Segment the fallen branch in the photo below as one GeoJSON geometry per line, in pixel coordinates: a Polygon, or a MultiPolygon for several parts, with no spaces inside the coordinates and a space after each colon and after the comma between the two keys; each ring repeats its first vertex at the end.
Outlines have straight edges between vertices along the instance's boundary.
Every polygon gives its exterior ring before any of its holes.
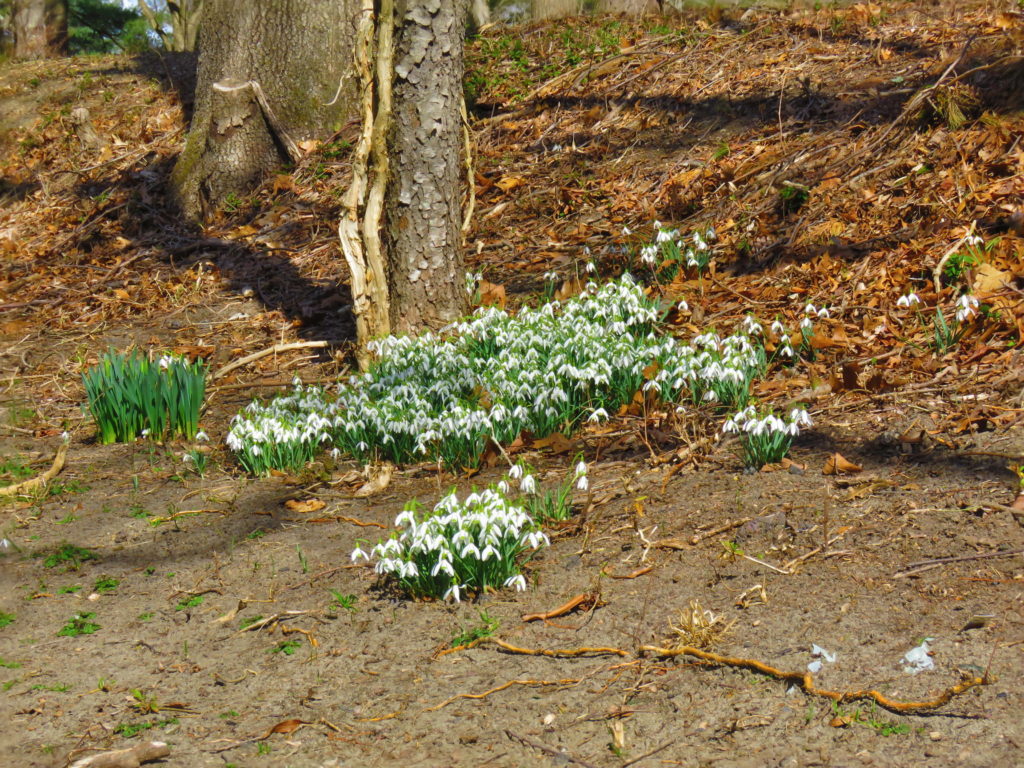
{"type": "Polygon", "coordinates": [[[718,665],[748,669],[799,686],[806,694],[827,698],[839,703],[862,700],[871,700],[879,707],[901,714],[919,713],[938,709],[955,697],[978,685],[986,685],[991,682],[988,676],[967,678],[962,682],[946,689],[933,699],[922,701],[900,701],[894,700],[875,690],[865,690],[840,692],[817,688],[810,672],[789,672],[777,669],[754,659],[724,656],[688,646],[671,649],[645,645],[640,647],[641,652],[650,652],[662,657],[689,656],[718,665]]]}
{"type": "Polygon", "coordinates": [[[276,344],[269,348],[251,354],[227,364],[211,375],[210,380],[215,380],[240,367],[269,355],[296,349],[317,348],[324,348],[328,346],[328,341],[308,341],[276,344]]]}
{"type": "Polygon", "coordinates": [[[438,704],[423,710],[426,712],[436,711],[459,699],[472,699],[477,700],[485,698],[492,694],[509,688],[516,685],[541,687],[548,686],[552,686],[575,685],[582,680],[573,678],[554,681],[538,680],[512,680],[479,694],[463,693],[455,695],[438,704]]]}
{"type": "Polygon", "coordinates": [[[61,471],[64,465],[68,448],[66,441],[58,449],[51,467],[44,473],[28,480],[0,488],[0,496],[12,496],[30,493],[38,488],[43,487],[61,471]]]}
{"type": "Polygon", "coordinates": [[[708,531],[701,533],[696,533],[690,540],[690,545],[696,545],[705,539],[712,537],[741,526],[750,521],[752,517],[745,517],[734,521],[730,522],[708,531]]]}
{"type": "Polygon", "coordinates": [[[144,763],[157,760],[170,755],[170,750],[166,743],[155,741],[136,745],[131,748],[104,752],[81,759],[72,764],[70,768],[137,768],[144,763]]]}

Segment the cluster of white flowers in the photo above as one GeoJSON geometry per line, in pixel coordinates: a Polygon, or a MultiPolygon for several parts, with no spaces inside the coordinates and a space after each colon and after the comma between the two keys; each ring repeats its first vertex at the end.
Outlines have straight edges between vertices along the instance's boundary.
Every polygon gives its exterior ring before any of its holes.
{"type": "Polygon", "coordinates": [[[900,297],[897,301],[897,306],[901,308],[909,308],[920,305],[921,302],[916,293],[910,292],[900,297]]]}
{"type": "Polygon", "coordinates": [[[977,298],[970,294],[965,293],[956,301],[956,322],[962,323],[970,319],[976,315],[979,305],[977,298]]]}
{"type": "Polygon", "coordinates": [[[457,602],[468,592],[480,592],[489,587],[511,587],[525,591],[526,583],[516,559],[522,551],[538,549],[551,544],[547,536],[523,508],[511,502],[496,488],[471,493],[460,502],[454,490],[439,501],[432,512],[424,516],[419,515],[414,507],[408,507],[394,521],[402,532],[374,546],[369,553],[357,546],[351,557],[354,563],[376,557],[376,573],[393,577],[401,587],[415,596],[429,596],[457,602]]]}
{"type": "Polygon", "coordinates": [[[799,434],[800,428],[812,426],[812,421],[806,410],[799,408],[793,408],[785,419],[781,418],[770,412],[759,414],[755,406],[748,406],[730,417],[723,426],[723,432],[741,434],[745,464],[750,467],[759,468],[766,464],[780,461],[788,452],[794,437],[799,434]]]}
{"type": "MultiPolygon", "coordinates": [[[[654,223],[654,242],[642,246],[639,253],[641,262],[648,268],[655,269],[661,265],[695,267],[699,269],[705,268],[711,259],[711,245],[716,239],[715,230],[710,227],[702,232],[697,230],[691,234],[688,242],[678,229],[665,227],[657,219],[654,223]]],[[[631,232],[627,228],[623,228],[623,234],[628,236],[631,232]]]]}
{"type": "Polygon", "coordinates": [[[794,436],[798,435],[802,426],[807,427],[812,426],[812,421],[806,409],[793,408],[785,420],[771,413],[764,414],[759,416],[754,406],[748,406],[727,419],[722,428],[725,433],[745,433],[756,436],[778,433],[794,436]]]}
{"type": "Polygon", "coordinates": [[[762,324],[749,315],[734,333],[723,337],[714,332],[701,333],[689,344],[653,333],[659,312],[634,279],[626,275],[601,286],[591,282],[578,297],[522,310],[515,316],[493,307],[478,309],[470,319],[419,337],[386,337],[371,345],[379,359],[368,373],[350,378],[332,396],[318,388],[301,388],[268,404],[254,403],[234,420],[227,442],[251,472],[298,468],[326,447],[364,461],[384,458],[397,462],[439,460],[453,470],[476,465],[489,439],[508,444],[526,429],[537,436],[607,419],[642,388],[671,403],[687,397],[696,404],[713,403],[725,409],[745,406],[752,381],[766,369],[762,324]]]}

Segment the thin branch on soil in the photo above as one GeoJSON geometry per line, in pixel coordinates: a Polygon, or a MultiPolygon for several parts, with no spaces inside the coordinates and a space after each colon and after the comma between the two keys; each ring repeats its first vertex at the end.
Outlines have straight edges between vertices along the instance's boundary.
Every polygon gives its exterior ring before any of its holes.
{"type": "Polygon", "coordinates": [[[626,768],[650,757],[666,749],[676,742],[672,740],[622,764],[621,768],[626,768]]]}
{"type": "Polygon", "coordinates": [[[57,450],[52,466],[42,474],[22,482],[0,488],[0,496],[11,496],[29,493],[39,488],[43,487],[61,471],[64,465],[69,444],[65,442],[57,450]]]}
{"type": "Polygon", "coordinates": [[[749,522],[752,518],[748,516],[725,524],[717,527],[709,531],[695,534],[688,542],[692,545],[696,545],[704,540],[741,526],[749,522]]]}
{"type": "Polygon", "coordinates": [[[506,728],[505,732],[508,737],[517,741],[526,746],[528,746],[543,752],[560,760],[591,768],[597,767],[593,764],[576,757],[569,753],[532,740],[524,736],[518,734],[506,728]]]}
{"type": "Polygon", "coordinates": [[[870,700],[880,707],[901,714],[922,713],[941,708],[953,698],[976,686],[987,685],[992,681],[987,676],[966,678],[963,682],[948,688],[931,700],[919,701],[900,701],[894,700],[875,690],[865,690],[840,692],[817,688],[814,684],[812,675],[808,672],[787,672],[753,659],[725,656],[687,646],[671,649],[645,645],[640,648],[641,652],[650,652],[662,657],[690,656],[713,664],[748,669],[796,685],[809,695],[824,697],[839,703],[862,700],[870,700]]]}
{"type": "Polygon", "coordinates": [[[281,343],[241,358],[225,365],[210,376],[211,381],[222,377],[232,371],[249,363],[269,355],[292,350],[311,348],[326,348],[330,343],[326,341],[309,341],[302,342],[281,343]]]}
{"type": "Polygon", "coordinates": [[[654,566],[646,566],[637,569],[628,574],[617,574],[610,572],[606,569],[602,569],[601,574],[609,578],[625,580],[630,579],[634,579],[651,572],[654,570],[654,566]]]}
{"type": "Polygon", "coordinates": [[[540,680],[512,680],[479,694],[473,694],[463,693],[453,696],[437,705],[427,708],[424,712],[436,711],[460,699],[471,699],[478,700],[516,685],[543,687],[548,686],[566,686],[578,684],[582,679],[571,678],[554,681],[540,680]]]}
{"type": "Polygon", "coordinates": [[[904,577],[947,564],[984,559],[1014,556],[1024,554],[1024,548],[1014,550],[1002,550],[995,552],[991,552],[926,560],[908,564],[904,570],[894,574],[895,578],[904,577]]]}

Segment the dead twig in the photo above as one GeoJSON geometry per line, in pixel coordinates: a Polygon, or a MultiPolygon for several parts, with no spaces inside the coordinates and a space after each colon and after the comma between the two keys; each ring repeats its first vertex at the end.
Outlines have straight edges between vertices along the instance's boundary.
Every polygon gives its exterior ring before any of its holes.
{"type": "Polygon", "coordinates": [[[137,768],[144,763],[158,760],[169,755],[171,751],[165,742],[154,741],[136,745],[131,748],[104,752],[80,759],[71,764],[71,768],[137,768]]]}
{"type": "Polygon", "coordinates": [[[934,289],[937,295],[941,293],[941,281],[942,273],[947,263],[951,257],[957,253],[964,244],[974,237],[977,221],[973,221],[965,234],[945,252],[936,265],[932,272],[934,289]]]}
{"type": "Polygon", "coordinates": [[[588,762],[574,756],[569,752],[560,750],[530,739],[524,736],[518,734],[506,728],[505,732],[508,737],[519,742],[524,745],[536,749],[560,760],[583,766],[590,768],[598,768],[593,764],[588,762]]]}
{"type": "Polygon", "coordinates": [[[969,555],[949,557],[920,561],[908,564],[904,570],[894,574],[895,578],[904,577],[947,564],[984,559],[1014,556],[1024,554],[1024,548],[1014,550],[1005,550],[969,555]]]}
{"type": "Polygon", "coordinates": [[[210,379],[215,380],[240,367],[269,355],[292,350],[312,348],[326,348],[330,343],[326,341],[309,341],[305,342],[280,343],[260,351],[251,354],[227,364],[211,375],[210,379]]]}
{"type": "Polygon", "coordinates": [[[880,707],[899,714],[921,713],[941,708],[953,698],[974,687],[991,683],[988,676],[967,678],[962,682],[946,689],[933,699],[921,701],[899,701],[891,699],[876,690],[833,691],[816,687],[810,672],[787,672],[753,659],[724,656],[690,646],[670,649],[645,645],[639,650],[656,654],[663,657],[689,656],[717,665],[748,669],[798,686],[808,695],[824,697],[839,703],[862,700],[870,700],[880,707]]]}
{"type": "Polygon", "coordinates": [[[517,685],[538,687],[574,685],[579,683],[581,679],[572,678],[553,681],[528,679],[524,680],[512,680],[479,694],[463,693],[453,696],[438,704],[423,710],[427,712],[436,711],[460,699],[472,699],[477,700],[485,698],[490,695],[517,685]]]}

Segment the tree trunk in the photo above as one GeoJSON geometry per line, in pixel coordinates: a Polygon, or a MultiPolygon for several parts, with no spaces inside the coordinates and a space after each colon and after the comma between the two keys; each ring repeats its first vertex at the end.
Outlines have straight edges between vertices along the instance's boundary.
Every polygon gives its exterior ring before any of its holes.
{"type": "Polygon", "coordinates": [[[389,173],[385,195],[383,243],[387,261],[391,328],[394,333],[439,327],[459,317],[466,311],[465,271],[462,253],[460,186],[464,140],[462,118],[463,41],[468,5],[464,0],[397,0],[396,5],[392,127],[388,141],[389,173]]]}
{"type": "Polygon", "coordinates": [[[171,30],[166,30],[152,0],[138,0],[138,7],[148,24],[158,35],[164,48],[169,51],[182,52],[195,50],[198,37],[198,31],[204,8],[204,0],[167,0],[166,11],[171,30]]]}
{"type": "Polygon", "coordinates": [[[13,30],[15,58],[26,59],[34,59],[64,56],[67,52],[68,32],[68,0],[13,0],[11,25],[13,30]]]}
{"type": "Polygon", "coordinates": [[[298,141],[325,136],[338,129],[350,111],[355,89],[345,75],[350,71],[352,53],[351,0],[275,0],[271,2],[238,3],[233,0],[205,0],[203,22],[199,34],[200,51],[194,113],[186,145],[172,173],[172,189],[182,212],[190,219],[201,220],[231,195],[245,196],[262,177],[288,159],[298,160],[298,141]]]}
{"type": "Polygon", "coordinates": [[[531,18],[535,21],[558,18],[575,15],[580,11],[580,4],[579,0],[532,0],[531,5],[531,18]]]}

